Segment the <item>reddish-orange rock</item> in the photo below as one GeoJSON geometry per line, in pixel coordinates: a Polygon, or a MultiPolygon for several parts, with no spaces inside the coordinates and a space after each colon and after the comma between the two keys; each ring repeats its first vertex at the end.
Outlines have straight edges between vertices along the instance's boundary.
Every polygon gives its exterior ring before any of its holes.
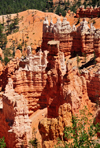
{"type": "Polygon", "coordinates": [[[42,92],[45,86],[46,82],[46,74],[44,73],[38,72],[38,73],[30,71],[16,71],[16,72],[13,79],[14,81],[14,85],[15,91],[19,94],[23,94],[28,101],[29,112],[30,110],[29,114],[31,114],[35,111],[40,108],[40,106],[46,107],[46,103],[47,105],[46,101],[41,100],[40,98],[42,94],[42,92]]]}
{"type": "MultiPolygon", "coordinates": [[[[98,51],[99,53],[99,39],[95,39],[98,38],[99,38],[99,29],[95,29],[95,28],[91,22],[91,25],[89,29],[88,23],[84,18],[83,20],[77,28],[76,28],[74,24],[72,28],[69,23],[66,19],[67,18],[63,18],[63,19],[62,23],[59,18],[55,24],[54,25],[51,19],[50,26],[47,18],[45,18],[43,26],[43,35],[42,50],[48,50],[48,46],[47,45],[48,41],[52,40],[59,41],[59,50],[65,54],[66,56],[70,55],[75,56],[77,54],[82,55],[83,53],[86,54],[90,54],[94,52],[94,48],[96,52],[98,51]]],[[[99,57],[99,54],[98,55],[99,57]]]]}
{"type": "Polygon", "coordinates": [[[2,62],[0,60],[0,76],[2,74],[3,68],[2,62]]]}
{"type": "Polygon", "coordinates": [[[15,58],[21,58],[22,55],[20,50],[18,48],[15,53],[15,58]]]}
{"type": "Polygon", "coordinates": [[[65,126],[71,126],[71,112],[69,111],[72,111],[72,114],[78,114],[80,109],[82,109],[85,105],[89,110],[90,108],[90,112],[94,113],[95,109],[95,103],[92,103],[89,99],[87,91],[86,81],[85,77],[79,75],[77,68],[72,70],[76,70],[76,74],[72,71],[69,72],[71,73],[66,73],[64,76],[62,71],[60,62],[59,53],[59,42],[57,41],[51,41],[49,42],[48,43],[48,48],[49,52],[47,57],[48,61],[47,68],[47,77],[46,90],[44,90],[45,95],[47,99],[47,107],[48,111],[47,116],[48,118],[41,120],[39,126],[39,130],[42,136],[43,144],[43,145],[45,148],[52,147],[56,144],[56,138],[59,137],[63,140],[63,131],[65,126]],[[60,128],[60,129],[58,128],[59,126],[60,128]],[[60,116],[61,114],[61,118],[60,116]]]}
{"type": "MultiPolygon", "coordinates": [[[[79,71],[77,61],[77,57],[73,59],[70,55],[74,55],[84,52],[84,53],[91,54],[94,48],[97,56],[100,56],[99,45],[99,30],[94,28],[93,23],[89,29],[86,19],[81,22],[79,27],[77,29],[75,26],[71,27],[68,21],[64,18],[62,23],[58,18],[56,24],[53,24],[52,19],[49,26],[48,20],[46,18],[43,24],[43,40],[42,47],[43,53],[40,49],[37,53],[33,55],[31,51],[31,47],[28,45],[25,55],[20,58],[12,59],[3,70],[0,76],[0,88],[3,93],[0,100],[0,106],[2,111],[0,112],[1,118],[0,125],[2,128],[0,131],[0,137],[5,136],[7,147],[10,148],[14,147],[17,148],[21,147],[23,141],[26,148],[31,137],[31,121],[30,122],[29,117],[33,120],[32,125],[35,124],[35,118],[38,122],[36,120],[36,126],[39,121],[39,119],[35,117],[38,116],[38,110],[43,109],[47,107],[47,116],[48,118],[43,119],[39,124],[39,129],[42,136],[42,143],[44,147],[53,147],[56,142],[56,138],[59,137],[63,139],[63,132],[65,126],[71,126],[71,122],[72,114],[78,114],[80,109],[81,109],[85,106],[94,114],[96,107],[95,101],[99,101],[100,94],[97,91],[98,97],[94,95],[96,95],[96,90],[100,92],[99,83],[99,79],[100,71],[96,64],[97,69],[92,67],[91,71],[91,67],[79,71]],[[11,137],[14,140],[11,147],[11,137]],[[65,59],[64,54],[68,55],[65,59]],[[97,99],[93,100],[93,97],[97,99]]],[[[88,67],[89,62],[86,66],[88,67]]],[[[44,110],[45,116],[46,114],[44,110]]]]}
{"type": "Polygon", "coordinates": [[[23,96],[16,93],[15,92],[13,88],[13,82],[11,78],[8,79],[8,84],[7,84],[5,89],[5,93],[3,94],[2,95],[0,99],[0,111],[1,109],[0,116],[1,117],[0,124],[1,127],[0,132],[0,137],[5,137],[5,141],[7,145],[8,148],[12,148],[17,147],[15,148],[20,148],[23,143],[24,143],[25,148],[28,146],[28,143],[32,136],[31,125],[31,120],[29,119],[28,112],[28,108],[27,101],[23,96]]]}
{"type": "Polygon", "coordinates": [[[54,147],[55,144],[57,144],[57,138],[60,137],[63,141],[64,132],[63,134],[64,128],[65,126],[70,127],[71,125],[72,114],[71,113],[71,105],[68,103],[69,104],[65,103],[64,104],[59,106],[58,117],[59,118],[45,118],[40,121],[39,126],[39,130],[42,137],[43,147],[47,148],[51,148],[54,147]]]}
{"type": "Polygon", "coordinates": [[[76,17],[87,17],[91,18],[98,17],[100,14],[100,8],[98,7],[93,8],[92,6],[88,6],[85,10],[84,7],[85,6],[79,6],[81,7],[77,9],[76,13],[76,17]]]}
{"type": "Polygon", "coordinates": [[[0,56],[3,60],[4,59],[4,55],[1,48],[0,49],[0,56]]]}

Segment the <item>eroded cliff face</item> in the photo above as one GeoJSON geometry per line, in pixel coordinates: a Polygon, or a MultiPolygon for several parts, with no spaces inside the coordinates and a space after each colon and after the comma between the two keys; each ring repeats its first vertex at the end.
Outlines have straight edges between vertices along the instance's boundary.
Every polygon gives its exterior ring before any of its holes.
{"type": "Polygon", "coordinates": [[[28,102],[29,113],[30,115],[40,108],[41,107],[43,108],[47,106],[47,101],[45,100],[41,100],[40,98],[43,90],[46,84],[46,74],[44,73],[39,72],[25,71],[16,71],[13,79],[14,83],[14,88],[16,93],[17,92],[19,94],[23,94],[23,95],[28,102]]]}
{"type": "Polygon", "coordinates": [[[30,49],[30,47],[28,47],[27,52],[28,52],[27,57],[26,59],[21,58],[21,59],[16,58],[16,59],[11,60],[2,72],[0,76],[0,87],[3,95],[1,97],[1,105],[2,109],[1,110],[1,114],[2,120],[0,121],[0,125],[2,128],[0,131],[0,137],[5,137],[5,140],[8,148],[15,148],[13,147],[19,148],[23,145],[25,146],[23,147],[28,147],[29,143],[29,140],[31,140],[32,136],[31,122],[29,118],[30,114],[31,115],[40,108],[41,109],[46,107],[47,105],[47,99],[42,96],[42,92],[46,84],[46,79],[47,77],[45,71],[46,63],[45,52],[44,55],[41,51],[36,54],[38,55],[32,56],[30,49]],[[42,97],[43,99],[39,98],[42,97]],[[14,140],[13,141],[13,142],[10,141],[14,140]],[[3,108],[2,106],[3,103],[3,108]]]}
{"type": "Polygon", "coordinates": [[[42,137],[43,143],[43,147],[45,148],[49,148],[54,147],[55,143],[56,145],[57,139],[59,136],[63,141],[64,135],[63,133],[65,125],[66,127],[71,126],[71,120],[72,116],[71,109],[71,105],[68,103],[64,103],[64,104],[59,106],[58,117],[59,118],[45,118],[40,121],[39,126],[39,130],[42,137]]]}
{"type": "Polygon", "coordinates": [[[11,78],[8,79],[8,84],[7,84],[5,89],[5,93],[3,94],[2,95],[0,100],[2,103],[0,107],[0,118],[1,116],[0,125],[1,126],[0,133],[0,137],[4,136],[5,137],[5,141],[7,145],[8,148],[15,148],[13,147],[20,148],[23,144],[26,147],[28,147],[28,142],[31,138],[32,137],[31,124],[31,120],[29,119],[28,112],[29,112],[28,110],[27,99],[26,101],[23,95],[20,95],[14,91],[13,86],[13,82],[11,78]]]}
{"type": "MultiPolygon", "coordinates": [[[[80,75],[79,70],[76,68],[72,68],[74,69],[70,71],[71,67],[66,69],[67,71],[64,73],[61,68],[59,54],[59,42],[57,41],[51,41],[49,42],[48,43],[48,48],[49,52],[47,57],[48,61],[47,68],[47,77],[46,90],[45,94],[47,99],[47,107],[48,111],[47,116],[48,118],[43,119],[39,124],[39,129],[40,133],[42,136],[43,147],[46,148],[50,147],[48,148],[54,147],[57,141],[57,137],[60,137],[63,141],[64,133],[63,135],[64,127],[67,126],[71,126],[71,122],[72,114],[78,114],[80,109],[82,109],[85,105],[90,111],[90,112],[94,113],[96,109],[95,107],[95,103],[92,103],[89,99],[87,91],[86,81],[85,77],[80,75]],[[46,93],[47,91],[47,95],[46,93]]],[[[66,61],[63,61],[63,65],[65,62],[66,61]]]]}
{"type": "Polygon", "coordinates": [[[47,82],[45,87],[46,87],[45,95],[47,99],[48,116],[48,117],[52,118],[53,117],[58,117],[58,113],[59,105],[63,104],[65,102],[63,98],[63,90],[62,92],[63,79],[62,79],[64,74],[66,73],[66,68],[65,64],[64,57],[62,58],[62,62],[60,56],[61,56],[61,52],[59,52],[59,41],[51,41],[49,42],[48,43],[48,48],[49,52],[47,56],[48,63],[47,66],[46,70],[47,74],[47,82]]]}
{"type": "Polygon", "coordinates": [[[28,102],[29,115],[30,115],[40,108],[43,108],[47,106],[47,100],[43,97],[42,96],[42,92],[46,84],[46,82],[47,76],[45,72],[46,64],[46,53],[42,53],[41,51],[36,54],[38,55],[32,56],[31,51],[28,51],[29,53],[27,57],[27,59],[14,59],[8,63],[7,67],[5,68],[0,76],[0,85],[1,91],[5,91],[5,88],[8,82],[8,78],[10,77],[12,78],[15,92],[19,94],[19,95],[23,94],[23,95],[28,102]],[[42,98],[42,99],[40,98],[41,96],[42,98]]]}
{"type": "Polygon", "coordinates": [[[54,25],[51,19],[50,25],[47,19],[46,17],[43,24],[43,36],[42,49],[43,51],[48,49],[48,44],[47,46],[48,41],[53,40],[60,41],[59,46],[60,51],[64,53],[66,57],[67,56],[69,55],[76,56],[76,54],[82,55],[83,53],[86,54],[92,54],[94,51],[94,49],[97,56],[100,54],[100,47],[99,43],[100,41],[99,37],[100,33],[100,30],[95,28],[93,25],[93,23],[92,22],[89,29],[88,23],[84,18],[82,22],[80,22],[80,26],[77,27],[77,29],[75,25],[74,25],[71,27],[69,22],[65,19],[67,18],[63,18],[63,19],[62,23],[59,18],[55,24],[54,25]]]}
{"type": "MultiPolygon", "coordinates": [[[[98,101],[100,102],[99,95],[99,75],[100,71],[98,68],[100,65],[100,63],[96,69],[92,66],[88,68],[80,70],[79,71],[77,57],[73,58],[70,56],[64,56],[69,55],[76,53],[83,52],[89,54],[93,52],[93,48],[95,50],[96,56],[99,56],[99,30],[95,30],[93,25],[89,28],[85,19],[82,22],[77,29],[74,25],[72,29],[68,23],[65,18],[62,23],[59,19],[55,25],[51,22],[50,26],[48,26],[48,22],[45,18],[43,29],[43,42],[42,46],[43,52],[40,50],[34,55],[32,55],[31,48],[29,45],[27,48],[27,54],[26,58],[23,57],[19,59],[18,58],[11,60],[2,72],[0,76],[0,90],[2,91],[0,105],[0,117],[1,115],[0,125],[2,128],[0,131],[0,137],[4,136],[7,144],[7,148],[20,148],[23,143],[25,147],[28,147],[28,142],[31,138],[32,130],[31,125],[34,121],[39,113],[33,114],[39,109],[43,109],[47,107],[47,118],[43,118],[46,116],[46,111],[44,112],[45,114],[39,124],[39,130],[42,137],[42,141],[43,147],[47,148],[54,147],[57,141],[56,139],[59,137],[63,140],[68,140],[64,138],[63,132],[65,126],[71,126],[72,115],[80,113],[78,112],[86,105],[90,112],[94,114],[96,110],[96,106],[95,102],[98,101]],[[29,118],[33,119],[32,123],[29,118]],[[73,36],[73,42],[72,40],[71,36],[73,36]],[[56,39],[54,40],[50,41],[52,39],[56,39]],[[13,143],[11,142],[13,138],[13,143]],[[78,41],[78,45],[76,41],[78,41]]],[[[95,117],[99,122],[99,110],[95,117]]],[[[81,64],[82,67],[82,61],[81,64]]]]}
{"type": "MultiPolygon", "coordinates": [[[[54,146],[56,143],[57,137],[60,137],[63,141],[64,133],[63,135],[64,127],[67,126],[71,126],[71,122],[72,114],[74,114],[74,115],[79,113],[79,109],[80,111],[86,105],[90,112],[94,114],[95,110],[96,112],[96,108],[95,103],[92,103],[89,99],[87,92],[86,81],[84,77],[82,76],[80,76],[71,74],[68,76],[65,75],[63,80],[64,82],[63,87],[63,91],[62,89],[63,94],[59,100],[56,100],[59,98],[54,97],[57,95],[55,95],[58,91],[54,88],[53,87],[53,92],[55,92],[55,94],[52,94],[52,102],[49,102],[48,111],[48,117],[50,118],[46,118],[41,121],[39,125],[39,129],[42,136],[43,143],[43,147],[54,147],[54,146]],[[61,117],[59,114],[59,110],[61,110],[61,117]],[[65,107],[65,112],[63,112],[63,107],[65,107]],[[50,136],[52,135],[52,130],[54,135],[56,136],[50,136]],[[59,124],[59,120],[61,121],[60,126],[59,124]],[[59,130],[60,127],[60,132],[59,130]],[[53,124],[53,128],[52,126],[53,124]],[[60,134],[61,132],[61,136],[60,134]]],[[[48,96],[49,96],[49,100],[51,100],[50,94],[51,92],[50,90],[48,96]]]]}
{"type": "Polygon", "coordinates": [[[87,69],[82,70],[82,74],[85,78],[87,83],[87,90],[89,99],[93,102],[97,103],[97,107],[98,106],[100,105],[100,98],[99,100],[100,96],[100,86],[99,88],[100,82],[100,63],[98,63],[94,66],[92,66],[86,70],[87,69]]]}
{"type": "Polygon", "coordinates": [[[98,17],[100,13],[100,11],[99,7],[95,6],[94,9],[92,6],[88,6],[85,10],[84,5],[81,5],[83,6],[79,6],[81,7],[77,9],[76,13],[76,17],[90,17],[88,18],[94,17],[92,18],[97,17],[98,17]]]}

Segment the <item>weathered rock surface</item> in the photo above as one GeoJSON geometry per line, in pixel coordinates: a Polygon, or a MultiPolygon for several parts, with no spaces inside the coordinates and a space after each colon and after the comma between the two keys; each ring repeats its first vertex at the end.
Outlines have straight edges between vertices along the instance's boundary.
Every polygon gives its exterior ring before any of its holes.
{"type": "MultiPolygon", "coordinates": [[[[55,143],[56,145],[56,138],[59,137],[63,139],[63,131],[65,126],[71,126],[71,114],[78,114],[80,109],[81,109],[85,106],[93,112],[95,111],[95,104],[90,101],[88,97],[87,90],[86,82],[85,77],[79,75],[79,73],[77,69],[72,69],[74,70],[66,73],[67,74],[63,74],[63,72],[61,68],[59,54],[59,42],[57,41],[49,41],[48,44],[49,47],[48,48],[49,52],[47,57],[48,61],[47,68],[46,67],[47,73],[47,77],[46,90],[44,90],[46,98],[47,98],[47,107],[48,111],[47,116],[48,118],[43,119],[40,123],[39,126],[39,130],[42,136],[42,138],[43,146],[46,148],[50,148],[54,146],[55,143]],[[59,120],[61,121],[60,125],[59,124],[59,120]],[[63,107],[64,109],[65,112],[63,112],[63,107]],[[60,132],[59,130],[58,126],[59,127],[60,127],[60,132]],[[73,71],[76,71],[76,73],[74,72],[73,71]],[[61,110],[61,115],[60,113],[61,110]]],[[[70,67],[66,69],[70,69],[72,67],[70,67]]]]}
{"type": "Polygon", "coordinates": [[[38,72],[26,71],[16,71],[14,77],[14,85],[15,91],[19,94],[23,94],[23,97],[24,95],[26,100],[27,98],[29,110],[29,114],[31,114],[35,111],[41,107],[39,106],[43,107],[46,107],[47,101],[45,100],[39,100],[39,99],[41,96],[43,90],[46,84],[46,77],[47,77],[45,73],[38,72]]]}
{"type": "Polygon", "coordinates": [[[15,53],[15,58],[21,58],[22,54],[20,50],[18,48],[15,53]]]}
{"type": "MultiPolygon", "coordinates": [[[[92,23],[90,28],[89,28],[86,20],[84,18],[77,29],[75,26],[71,27],[68,21],[64,18],[62,23],[59,18],[54,25],[51,19],[50,26],[46,17],[43,26],[43,37],[42,50],[38,51],[35,55],[32,55],[31,48],[29,45],[27,48],[27,52],[26,57],[17,58],[10,61],[2,72],[0,76],[0,89],[2,92],[0,102],[0,118],[1,116],[0,124],[1,128],[0,133],[0,137],[4,136],[7,144],[7,148],[20,148],[23,142],[26,148],[31,136],[31,122],[29,118],[33,119],[32,124],[35,123],[35,118],[39,123],[39,119],[34,115],[38,115],[38,109],[43,109],[47,107],[47,118],[43,119],[39,124],[39,130],[42,137],[42,141],[43,147],[48,148],[46,147],[52,148],[56,142],[56,138],[59,137],[63,139],[63,131],[65,126],[71,126],[71,122],[72,114],[78,114],[80,109],[81,109],[86,105],[90,112],[94,113],[96,109],[95,101],[98,101],[100,101],[99,96],[100,96],[99,92],[97,98],[95,91],[100,92],[99,87],[99,75],[100,71],[99,69],[94,72],[94,67],[93,70],[89,69],[87,71],[83,70],[79,71],[77,61],[77,57],[73,59],[73,58],[69,56],[65,57],[65,55],[75,55],[79,53],[81,54],[84,53],[89,54],[93,53],[94,48],[97,57],[100,57],[99,44],[99,40],[100,30],[94,28],[92,23]],[[10,142],[13,138],[13,143],[10,142]],[[97,100],[93,100],[94,97],[97,100]]],[[[46,116],[46,111],[44,111],[44,112],[46,116]]]]}
{"type": "Polygon", "coordinates": [[[76,17],[87,17],[91,18],[94,17],[98,17],[100,14],[100,7],[95,6],[94,8],[91,6],[89,6],[85,9],[83,5],[82,6],[81,5],[79,9],[78,7],[76,14],[76,17]]]}
{"type": "Polygon", "coordinates": [[[99,66],[95,67],[91,67],[90,69],[86,70],[82,70],[82,76],[83,74],[87,82],[87,90],[89,98],[91,101],[97,103],[97,105],[100,105],[100,98],[99,100],[100,96],[100,86],[99,88],[100,82],[100,70],[99,66]]]}
{"type": "Polygon", "coordinates": [[[59,106],[58,117],[59,118],[45,118],[40,121],[39,126],[39,130],[42,137],[43,143],[43,147],[46,148],[50,148],[55,146],[53,145],[55,145],[57,141],[56,141],[59,136],[63,141],[64,135],[63,130],[64,132],[64,127],[67,126],[65,127],[71,126],[71,120],[72,116],[71,111],[71,105],[68,103],[64,103],[64,104],[59,106]]]}
{"type": "Polygon", "coordinates": [[[15,148],[13,147],[20,148],[22,144],[23,145],[26,147],[28,147],[28,143],[32,135],[31,128],[30,129],[31,124],[31,120],[29,119],[28,112],[29,112],[28,109],[27,100],[25,100],[24,96],[16,93],[15,92],[13,88],[13,82],[11,78],[8,79],[8,84],[6,86],[5,93],[1,95],[2,99],[2,105],[0,105],[0,118],[1,116],[0,125],[1,126],[0,133],[0,137],[4,136],[5,138],[6,143],[8,148],[15,148]]]}
{"type": "Polygon", "coordinates": [[[98,57],[100,52],[99,49],[99,40],[100,30],[95,28],[91,22],[91,26],[89,29],[87,21],[84,18],[83,20],[80,24],[80,26],[76,28],[74,24],[72,28],[71,27],[68,21],[67,21],[65,17],[62,22],[58,19],[56,23],[57,24],[53,24],[51,19],[50,26],[47,19],[47,17],[45,21],[44,20],[43,31],[43,36],[42,49],[43,51],[48,49],[48,44],[47,46],[48,41],[52,40],[56,40],[60,41],[59,46],[60,51],[64,52],[64,53],[66,56],[69,55],[75,56],[75,54],[83,54],[81,53],[89,54],[93,53],[94,49],[98,57]]]}

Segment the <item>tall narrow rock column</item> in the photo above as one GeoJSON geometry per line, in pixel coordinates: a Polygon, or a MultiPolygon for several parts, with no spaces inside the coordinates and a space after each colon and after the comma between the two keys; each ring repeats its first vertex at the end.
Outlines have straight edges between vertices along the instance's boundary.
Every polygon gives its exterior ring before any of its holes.
{"type": "Polygon", "coordinates": [[[47,83],[46,88],[47,86],[47,92],[46,96],[47,100],[48,112],[48,117],[53,118],[58,117],[58,113],[59,105],[61,105],[61,100],[63,100],[63,93],[61,85],[62,83],[63,78],[62,75],[60,63],[59,50],[59,41],[49,41],[48,44],[49,47],[48,48],[49,52],[47,58],[48,62],[47,67],[47,83]]]}

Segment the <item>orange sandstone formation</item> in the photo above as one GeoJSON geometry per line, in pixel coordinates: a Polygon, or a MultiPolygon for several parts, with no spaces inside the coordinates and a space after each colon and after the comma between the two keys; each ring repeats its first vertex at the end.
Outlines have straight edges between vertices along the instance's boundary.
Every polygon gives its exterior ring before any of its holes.
{"type": "Polygon", "coordinates": [[[8,79],[8,84],[6,85],[5,92],[2,96],[1,95],[2,99],[0,98],[1,105],[0,106],[0,111],[1,109],[0,116],[1,118],[0,123],[1,129],[0,133],[0,137],[4,136],[5,137],[5,141],[7,145],[8,148],[12,148],[17,147],[15,148],[20,148],[23,144],[23,142],[26,148],[28,146],[28,142],[30,139],[32,135],[30,134],[32,134],[30,126],[31,126],[31,120],[29,119],[28,112],[27,100],[25,100],[24,96],[16,93],[15,92],[13,88],[13,82],[11,78],[8,79]]]}
{"type": "Polygon", "coordinates": [[[15,53],[15,58],[21,58],[22,55],[20,50],[18,48],[15,53]]]}
{"type": "MultiPolygon", "coordinates": [[[[85,19],[81,22],[79,27],[76,28],[76,26],[71,27],[68,21],[64,18],[62,22],[58,19],[55,25],[51,19],[50,25],[46,18],[43,24],[43,35],[42,50],[40,49],[37,53],[33,55],[30,46],[28,46],[26,52],[27,52],[26,56],[22,56],[21,58],[12,59],[2,71],[0,78],[0,88],[1,92],[0,99],[0,114],[1,118],[0,123],[0,137],[4,136],[8,148],[20,148],[23,143],[24,147],[28,147],[28,143],[32,136],[32,128],[36,122],[36,129],[39,121],[34,121],[39,119],[35,117],[39,114],[38,109],[41,110],[47,108],[47,118],[41,117],[42,121],[40,121],[39,126],[39,130],[42,137],[42,146],[46,148],[52,148],[56,142],[56,138],[59,137],[63,139],[63,132],[65,126],[71,126],[71,122],[72,114],[78,114],[80,109],[81,109],[85,106],[94,114],[96,110],[96,106],[95,101],[99,101],[99,87],[100,83],[99,76],[99,69],[92,66],[88,66],[89,62],[86,69],[85,65],[82,66],[85,68],[79,71],[77,63],[77,58],[72,58],[73,55],[85,53],[90,55],[94,50],[98,58],[100,56],[99,45],[99,39],[100,31],[99,29],[95,29],[93,25],[89,28],[85,19]],[[95,96],[96,89],[98,96],[95,96]],[[96,97],[96,100],[92,99],[96,97]],[[32,121],[29,119],[31,117],[32,121]]],[[[95,117],[98,122],[99,111],[95,117]]],[[[100,66],[99,62],[97,66],[100,66]]]]}
{"type": "Polygon", "coordinates": [[[60,55],[61,54],[59,50],[59,41],[49,41],[48,44],[48,50],[49,52],[47,57],[48,61],[47,68],[47,81],[45,93],[47,100],[47,107],[48,111],[47,116],[48,118],[42,120],[39,125],[39,129],[42,136],[43,144],[44,147],[48,148],[48,144],[50,148],[53,147],[56,142],[56,138],[59,137],[63,140],[63,136],[64,127],[67,126],[71,126],[71,118],[72,116],[70,110],[71,110],[73,114],[78,113],[79,111],[79,109],[82,109],[85,105],[89,110],[91,107],[91,111],[94,112],[95,108],[95,104],[94,104],[89,100],[87,92],[86,81],[84,77],[83,76],[79,76],[79,73],[77,73],[77,67],[76,69],[72,69],[76,71],[76,72],[75,76],[73,71],[71,74],[66,73],[66,67],[65,67],[64,71],[62,67],[64,67],[65,61],[60,62],[59,54],[60,55]],[[59,116],[59,111],[61,107],[62,106],[61,116],[60,114],[59,116]],[[61,123],[59,126],[59,122],[61,121],[61,123]],[[64,108],[64,113],[63,110],[63,106],[64,108]],[[66,117],[66,121],[65,119],[66,117]],[[60,125],[60,129],[59,127],[60,125]]]}
{"type": "Polygon", "coordinates": [[[68,126],[66,127],[71,126],[71,120],[72,116],[71,111],[71,105],[67,103],[63,103],[65,104],[59,106],[58,117],[59,118],[45,118],[40,121],[39,126],[39,130],[41,134],[43,142],[43,147],[48,148],[54,147],[54,144],[55,146],[57,141],[56,140],[59,136],[63,141],[63,135],[64,127],[66,126],[68,126]]]}
{"type": "Polygon", "coordinates": [[[91,22],[91,24],[90,29],[87,22],[84,18],[83,20],[77,28],[76,27],[74,24],[72,28],[69,23],[66,19],[67,18],[64,18],[62,23],[59,18],[56,23],[57,24],[53,24],[52,20],[51,19],[50,26],[46,17],[43,24],[43,34],[42,51],[47,50],[48,47],[47,46],[48,41],[53,40],[59,40],[60,42],[59,47],[60,51],[65,52],[63,53],[67,56],[69,55],[76,56],[74,55],[78,54],[82,55],[83,53],[88,54],[90,54],[94,52],[95,49],[96,54],[99,54],[99,34],[100,30],[95,28],[91,22]]]}
{"type": "Polygon", "coordinates": [[[100,14],[100,7],[95,6],[94,9],[92,6],[88,6],[85,10],[84,7],[84,5],[81,5],[83,6],[79,6],[81,7],[77,9],[76,13],[76,17],[87,17],[91,18],[98,17],[100,14]]]}

